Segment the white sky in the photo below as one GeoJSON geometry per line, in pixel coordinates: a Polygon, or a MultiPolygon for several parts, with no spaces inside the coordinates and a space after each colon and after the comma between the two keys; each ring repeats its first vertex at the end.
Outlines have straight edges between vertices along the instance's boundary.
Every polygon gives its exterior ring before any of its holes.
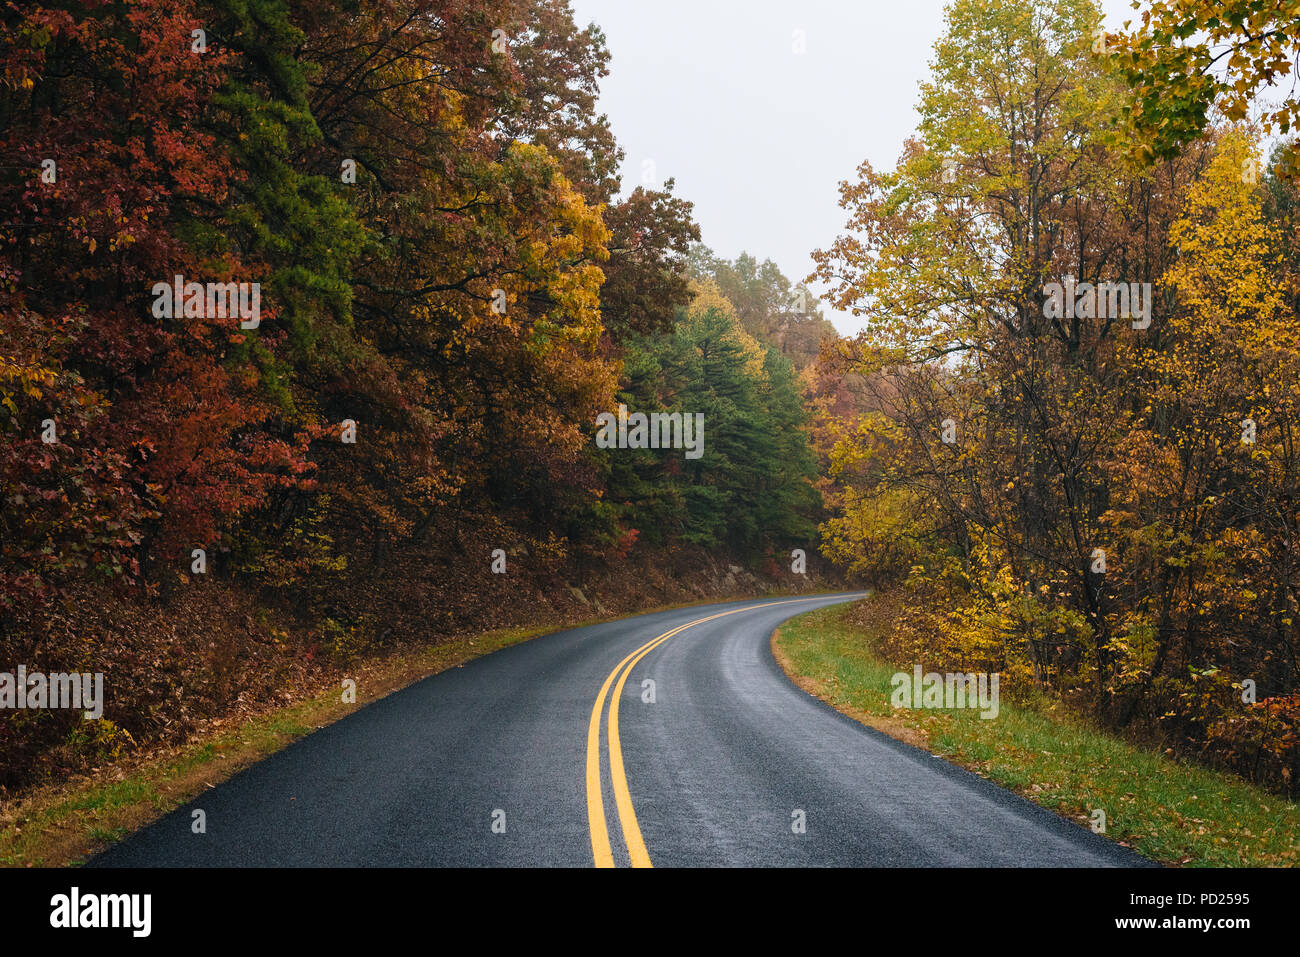
{"type": "MultiPolygon", "coordinates": [[[[917,121],[913,105],[944,22],[939,0],[571,0],[579,26],[596,21],[606,32],[612,56],[600,103],[626,153],[623,178],[625,192],[641,182],[648,161],[657,182],[676,177],[676,194],[693,202],[703,241],[721,256],[733,259],[743,251],[775,261],[792,281],[801,281],[813,270],[811,251],[828,246],[844,225],[836,188],[866,157],[878,168],[891,168],[917,121]],[[804,31],[806,54],[793,53],[795,30],[804,31]]],[[[1128,0],[1102,0],[1110,29],[1137,17],[1128,0]]],[[[857,331],[858,319],[825,309],[843,335],[857,331]]]]}

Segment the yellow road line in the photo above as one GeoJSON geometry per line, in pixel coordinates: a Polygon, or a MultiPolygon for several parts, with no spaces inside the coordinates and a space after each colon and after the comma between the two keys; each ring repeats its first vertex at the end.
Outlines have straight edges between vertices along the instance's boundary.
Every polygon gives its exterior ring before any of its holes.
{"type": "Polygon", "coordinates": [[[592,711],[588,733],[586,769],[586,788],[589,822],[595,867],[614,867],[605,816],[599,768],[599,736],[600,720],[607,692],[618,673],[626,663],[643,650],[648,650],[658,642],[676,633],[680,627],[651,640],[624,658],[604,681],[592,711]]]}
{"type": "Polygon", "coordinates": [[[618,813],[632,867],[651,867],[652,865],[639,828],[626,781],[618,725],[619,706],[624,685],[633,667],[644,657],[670,637],[672,633],[660,638],[639,653],[623,670],[616,685],[610,702],[608,732],[610,774],[618,813]]]}
{"type": "Polygon", "coordinates": [[[594,863],[597,868],[614,866],[605,817],[601,792],[599,765],[599,719],[605,694],[610,682],[608,678],[596,702],[589,727],[587,747],[586,774],[586,783],[589,825],[594,863]]]}
{"type": "Polygon", "coordinates": [[[586,787],[589,823],[595,867],[614,867],[605,814],[599,767],[599,723],[607,694],[617,675],[617,682],[610,700],[608,734],[610,775],[620,822],[632,867],[653,867],[639,828],[626,779],[618,727],[619,705],[623,689],[633,667],[650,652],[670,638],[689,628],[732,614],[785,604],[811,601],[829,597],[820,595],[807,598],[761,603],[701,618],[679,626],[647,642],[626,656],[605,679],[593,708],[588,730],[586,770],[586,787]]]}

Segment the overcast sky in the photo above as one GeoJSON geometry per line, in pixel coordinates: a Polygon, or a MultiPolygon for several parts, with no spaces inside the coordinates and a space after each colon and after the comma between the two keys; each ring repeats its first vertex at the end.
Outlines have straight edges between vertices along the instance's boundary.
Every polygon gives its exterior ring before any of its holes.
{"type": "MultiPolygon", "coordinates": [[[[623,172],[625,193],[651,174],[658,183],[675,176],[678,195],[694,202],[703,241],[722,257],[734,258],[743,251],[775,261],[792,281],[801,281],[812,271],[811,251],[830,244],[844,223],[836,186],[865,158],[878,168],[891,168],[917,122],[914,105],[943,23],[941,0],[572,0],[577,23],[597,22],[606,32],[612,57],[600,104],[627,154],[623,172]],[[793,52],[799,30],[806,53],[793,52]]],[[[1127,0],[1104,0],[1108,28],[1116,29],[1135,14],[1127,0]]],[[[843,334],[855,332],[859,324],[851,315],[826,312],[843,334]]]]}

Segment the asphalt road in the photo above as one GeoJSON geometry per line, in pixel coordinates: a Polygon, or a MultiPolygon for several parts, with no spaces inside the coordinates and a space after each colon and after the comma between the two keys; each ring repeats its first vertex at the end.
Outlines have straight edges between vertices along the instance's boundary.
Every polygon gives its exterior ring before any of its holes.
{"type": "Polygon", "coordinates": [[[1144,859],[977,776],[858,724],[804,693],[784,676],[770,654],[769,637],[782,620],[855,595],[743,602],[670,611],[557,633],[512,647],[421,681],[297,742],[103,853],[90,866],[719,866],[1135,866],[1144,859]],[[206,834],[192,833],[193,810],[205,811],[206,834]]]}

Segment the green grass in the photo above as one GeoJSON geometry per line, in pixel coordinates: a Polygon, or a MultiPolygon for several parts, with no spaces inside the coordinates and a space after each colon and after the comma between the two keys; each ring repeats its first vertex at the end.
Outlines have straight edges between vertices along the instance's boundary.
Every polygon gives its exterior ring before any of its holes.
{"type": "Polygon", "coordinates": [[[1300,863],[1300,807],[1232,776],[1142,749],[1095,730],[1060,706],[1015,706],[1003,698],[996,719],[981,719],[977,710],[895,710],[890,703],[892,674],[912,667],[895,667],[874,652],[874,637],[847,619],[851,606],[835,606],[803,614],[782,626],[773,645],[784,667],[801,685],[837,709],[931,751],[1068,818],[1087,824],[1094,808],[1106,812],[1106,836],[1161,862],[1194,866],[1295,866],[1300,863]]]}

